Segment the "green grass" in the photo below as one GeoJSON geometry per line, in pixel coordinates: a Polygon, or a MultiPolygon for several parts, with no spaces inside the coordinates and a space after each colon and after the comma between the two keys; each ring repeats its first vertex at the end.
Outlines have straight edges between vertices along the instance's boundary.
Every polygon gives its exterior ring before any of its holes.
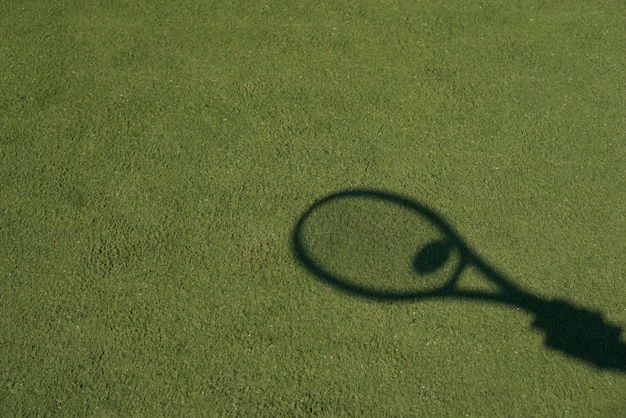
{"type": "MultiPolygon", "coordinates": [[[[154,415],[331,416],[619,416],[625,410],[626,374],[600,370],[546,348],[527,311],[484,303],[453,301],[382,303],[337,292],[319,281],[297,262],[290,246],[292,230],[301,215],[314,201],[335,191],[357,187],[380,188],[416,199],[438,210],[481,255],[524,289],[546,298],[561,298],[601,313],[613,323],[626,328],[626,134],[626,59],[623,53],[626,19],[621,1],[407,1],[137,2],[8,1],[0,5],[0,398],[0,415],[150,416],[154,415]]],[[[468,270],[461,280],[479,284],[481,276],[468,270]]],[[[387,231],[399,227],[391,217],[377,225],[387,231]]]]}

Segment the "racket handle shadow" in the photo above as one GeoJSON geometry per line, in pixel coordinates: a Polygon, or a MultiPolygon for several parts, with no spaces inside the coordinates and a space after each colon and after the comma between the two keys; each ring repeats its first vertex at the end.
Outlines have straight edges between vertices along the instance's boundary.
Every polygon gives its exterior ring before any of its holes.
{"type": "Polygon", "coordinates": [[[591,364],[600,369],[626,372],[626,343],[620,340],[621,328],[606,321],[604,317],[599,313],[575,306],[567,301],[555,299],[555,300],[546,301],[533,310],[536,316],[532,324],[533,328],[539,329],[545,333],[545,343],[547,347],[591,364]]]}

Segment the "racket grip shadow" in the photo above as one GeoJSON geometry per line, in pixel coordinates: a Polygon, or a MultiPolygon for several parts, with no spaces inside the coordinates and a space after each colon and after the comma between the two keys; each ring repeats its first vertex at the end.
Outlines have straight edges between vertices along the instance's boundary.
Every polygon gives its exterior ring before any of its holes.
{"type": "Polygon", "coordinates": [[[591,364],[601,369],[626,372],[626,343],[620,340],[622,329],[615,325],[608,323],[600,313],[577,307],[566,301],[557,299],[545,302],[533,310],[536,316],[532,327],[541,330],[545,333],[545,345],[549,348],[591,364]]]}

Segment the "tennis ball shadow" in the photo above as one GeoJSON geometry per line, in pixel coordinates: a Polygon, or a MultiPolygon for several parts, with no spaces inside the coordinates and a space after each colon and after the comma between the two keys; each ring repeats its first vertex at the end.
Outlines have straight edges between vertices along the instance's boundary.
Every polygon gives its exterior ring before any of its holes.
{"type": "Polygon", "coordinates": [[[292,235],[292,247],[295,258],[312,276],[338,290],[355,296],[382,301],[396,301],[415,302],[428,299],[452,299],[494,303],[521,308],[535,316],[531,326],[544,334],[546,347],[600,369],[626,373],[626,345],[620,338],[623,330],[619,326],[609,323],[601,314],[560,299],[549,300],[527,292],[493,267],[477,254],[439,214],[421,203],[396,194],[376,190],[358,189],[331,194],[317,201],[305,211],[295,225],[292,235]],[[457,288],[456,284],[464,270],[470,266],[480,272],[487,281],[497,286],[498,291],[457,288]]]}
{"type": "Polygon", "coordinates": [[[430,243],[417,253],[413,261],[413,266],[416,272],[423,274],[427,274],[432,273],[438,270],[447,262],[451,255],[452,251],[452,245],[449,241],[443,240],[435,241],[430,243]]]}

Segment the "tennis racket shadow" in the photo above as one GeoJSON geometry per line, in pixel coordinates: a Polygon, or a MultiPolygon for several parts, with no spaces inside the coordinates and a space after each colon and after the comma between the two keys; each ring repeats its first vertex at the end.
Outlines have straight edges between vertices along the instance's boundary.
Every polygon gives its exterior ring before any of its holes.
{"type": "MultiPolygon", "coordinates": [[[[292,232],[292,247],[296,260],[316,278],[338,290],[353,295],[380,301],[401,301],[414,302],[430,299],[445,299],[470,300],[502,304],[522,308],[534,316],[532,326],[543,333],[546,347],[600,369],[626,373],[626,344],[620,339],[622,328],[607,321],[601,313],[574,304],[564,299],[546,299],[524,290],[490,265],[468,246],[456,231],[438,214],[423,204],[399,195],[377,190],[357,189],[331,194],[317,201],[302,214],[292,232]],[[375,264],[363,262],[349,269],[343,267],[344,259],[334,262],[328,261],[343,250],[348,258],[352,255],[354,243],[342,237],[339,230],[346,225],[345,208],[352,210],[362,204],[369,205],[370,212],[391,207],[411,216],[402,218],[405,223],[427,223],[434,237],[426,240],[407,262],[413,274],[403,283],[393,282],[393,277],[385,276],[389,271],[379,271],[369,274],[369,270],[375,269],[375,264]],[[463,271],[469,267],[477,269],[487,281],[496,287],[497,291],[467,289],[457,286],[463,271]],[[438,272],[446,278],[431,284],[425,279],[438,272]]],[[[397,263],[402,263],[407,258],[400,248],[389,251],[384,260],[391,258],[397,263]]],[[[364,213],[358,213],[350,228],[357,228],[368,221],[364,213]]],[[[380,241],[379,232],[366,240],[359,236],[359,251],[364,251],[362,241],[380,241]]],[[[391,235],[393,240],[407,230],[409,225],[402,225],[391,235]]],[[[388,243],[379,245],[375,251],[389,247],[388,243]]]]}

